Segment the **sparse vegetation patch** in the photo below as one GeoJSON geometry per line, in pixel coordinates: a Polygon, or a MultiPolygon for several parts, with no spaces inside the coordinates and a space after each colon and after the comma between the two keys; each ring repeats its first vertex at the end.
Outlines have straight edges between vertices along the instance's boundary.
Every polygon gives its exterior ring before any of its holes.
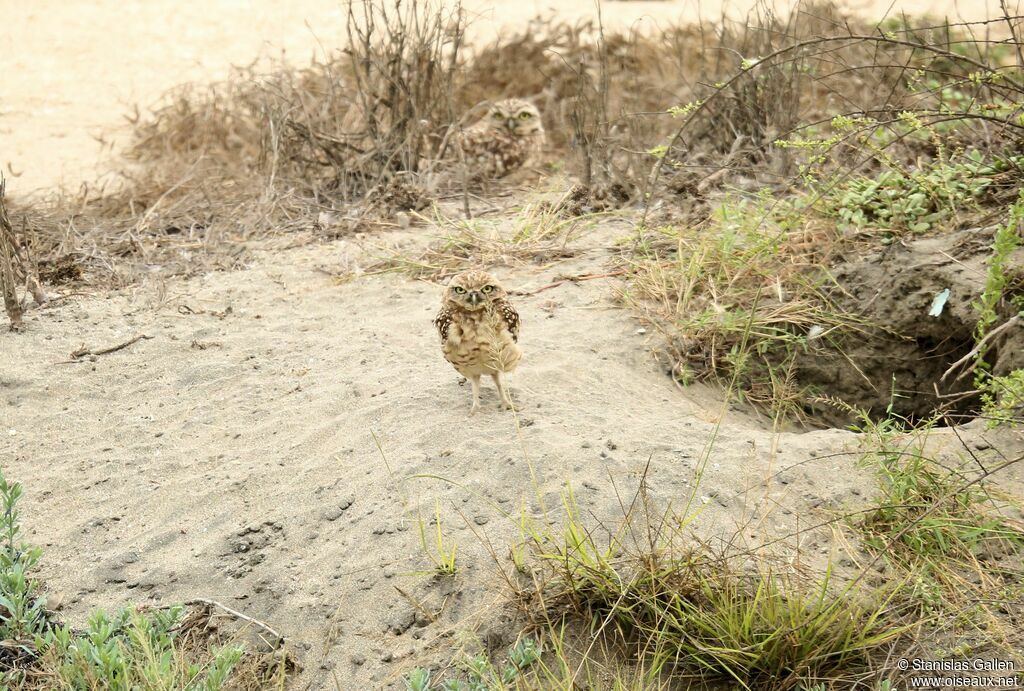
{"type": "Polygon", "coordinates": [[[536,564],[531,583],[521,594],[527,612],[552,634],[571,622],[588,630],[591,644],[576,652],[584,661],[560,665],[578,673],[587,665],[588,651],[597,651],[592,639],[602,640],[601,650],[617,650],[641,670],[644,689],[689,679],[708,684],[731,684],[741,688],[798,688],[818,682],[846,683],[882,672],[886,655],[917,626],[907,615],[900,582],[881,588],[836,582],[829,572],[811,578],[774,565],[766,555],[713,553],[710,547],[689,541],[684,536],[689,520],[670,514],[649,517],[643,537],[632,533],[626,524],[605,540],[581,524],[574,509],[568,509],[561,538],[544,529],[529,534],[536,564]]]}
{"type": "Polygon", "coordinates": [[[19,508],[23,493],[21,484],[9,482],[0,472],[0,534],[3,542],[0,554],[0,684],[9,689],[100,689],[122,691],[141,688],[210,691],[227,688],[244,689],[284,688],[290,665],[287,657],[249,651],[243,640],[222,635],[211,624],[211,611],[205,607],[125,608],[113,614],[95,610],[84,629],[77,629],[60,622],[57,613],[48,609],[47,595],[33,573],[42,555],[40,550],[22,542],[19,508]]]}

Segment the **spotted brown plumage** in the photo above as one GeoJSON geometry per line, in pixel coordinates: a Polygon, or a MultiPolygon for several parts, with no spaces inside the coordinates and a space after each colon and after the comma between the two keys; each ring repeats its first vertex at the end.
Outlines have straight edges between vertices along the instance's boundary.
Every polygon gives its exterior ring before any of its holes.
{"type": "Polygon", "coordinates": [[[434,320],[434,325],[438,330],[443,343],[447,338],[448,330],[452,320],[452,311],[448,308],[443,306],[434,320]]]}
{"type": "Polygon", "coordinates": [[[493,104],[486,115],[457,138],[456,145],[460,148],[470,176],[475,179],[503,177],[524,166],[539,154],[545,142],[545,134],[539,111],[532,103],[519,99],[506,99],[493,104]]]}
{"type": "Polygon", "coordinates": [[[514,341],[518,342],[519,327],[520,321],[518,313],[511,304],[503,299],[497,307],[506,323],[514,341]]]}
{"type": "Polygon", "coordinates": [[[514,371],[522,356],[518,343],[520,324],[519,314],[506,298],[507,293],[494,278],[484,271],[469,271],[452,278],[444,293],[441,309],[433,321],[439,333],[444,357],[459,372],[471,381],[473,390],[472,414],[479,409],[479,379],[485,373],[494,380],[503,404],[511,408],[512,403],[505,386],[504,374],[514,371]]]}

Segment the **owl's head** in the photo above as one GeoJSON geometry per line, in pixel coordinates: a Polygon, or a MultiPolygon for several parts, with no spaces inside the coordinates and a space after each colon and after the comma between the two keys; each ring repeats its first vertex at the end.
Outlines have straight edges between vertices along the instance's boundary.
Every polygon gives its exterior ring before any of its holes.
{"type": "Polygon", "coordinates": [[[449,282],[444,294],[445,303],[466,311],[476,311],[495,301],[507,296],[505,289],[486,271],[474,270],[455,275],[449,282]]]}
{"type": "Polygon", "coordinates": [[[532,103],[519,99],[504,99],[493,104],[485,118],[491,130],[504,130],[516,137],[530,136],[543,131],[543,126],[539,111],[532,103]]]}

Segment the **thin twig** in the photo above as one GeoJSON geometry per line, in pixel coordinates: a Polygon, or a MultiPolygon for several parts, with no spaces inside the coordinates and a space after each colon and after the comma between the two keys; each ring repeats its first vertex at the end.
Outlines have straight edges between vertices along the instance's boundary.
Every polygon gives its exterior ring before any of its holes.
{"type": "Polygon", "coordinates": [[[526,296],[533,295],[543,291],[557,287],[566,283],[573,283],[590,280],[620,276],[626,274],[626,270],[618,270],[613,272],[594,274],[584,274],[571,276],[567,276],[555,282],[543,286],[531,291],[521,291],[523,290],[512,291],[514,295],[526,296]]]}
{"type": "Polygon", "coordinates": [[[284,636],[262,621],[236,611],[217,601],[204,598],[194,598],[183,603],[186,605],[193,605],[202,604],[218,608],[236,618],[250,623],[260,628],[273,636],[274,641],[270,644],[276,648],[287,640],[284,636]]]}
{"type": "Polygon", "coordinates": [[[16,282],[12,263],[15,255],[15,245],[13,235],[13,229],[8,219],[5,201],[5,180],[0,174],[0,292],[3,296],[4,306],[10,322],[10,329],[15,332],[21,328],[24,305],[17,297],[16,282]]]}
{"type": "MultiPolygon", "coordinates": [[[[950,374],[978,355],[987,343],[997,335],[1020,321],[1022,314],[1019,313],[998,327],[986,334],[969,353],[951,365],[942,376],[939,380],[944,382],[950,374]]],[[[969,373],[975,369],[976,365],[965,370],[957,376],[954,382],[959,381],[969,373]]]]}
{"type": "Polygon", "coordinates": [[[143,334],[139,334],[131,339],[122,343],[110,347],[94,350],[83,347],[77,349],[70,354],[71,360],[65,362],[67,363],[78,362],[80,358],[91,355],[96,356],[112,353],[123,349],[141,340],[147,340],[154,337],[143,334]]]}

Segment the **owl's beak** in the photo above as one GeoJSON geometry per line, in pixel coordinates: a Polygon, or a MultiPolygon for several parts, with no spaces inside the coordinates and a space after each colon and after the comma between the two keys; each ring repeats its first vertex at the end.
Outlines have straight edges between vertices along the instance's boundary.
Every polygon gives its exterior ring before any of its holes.
{"type": "Polygon", "coordinates": [[[514,131],[516,124],[516,120],[513,118],[511,118],[506,120],[506,124],[507,128],[511,131],[514,131]]]}
{"type": "Polygon", "coordinates": [[[471,305],[475,306],[479,304],[483,301],[483,295],[478,291],[471,291],[468,296],[468,300],[471,305]]]}

